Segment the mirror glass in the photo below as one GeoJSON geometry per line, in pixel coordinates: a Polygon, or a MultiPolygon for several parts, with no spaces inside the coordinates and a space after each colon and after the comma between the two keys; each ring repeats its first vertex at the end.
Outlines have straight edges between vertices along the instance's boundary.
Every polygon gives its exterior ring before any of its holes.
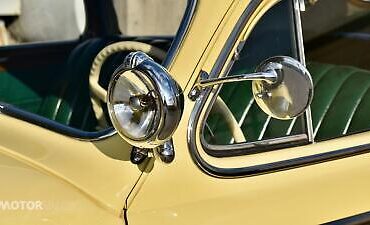
{"type": "Polygon", "coordinates": [[[313,93],[313,85],[311,76],[306,68],[299,62],[291,57],[281,56],[277,56],[269,59],[262,63],[257,69],[257,71],[274,71],[277,76],[277,80],[273,83],[269,81],[258,80],[252,81],[252,88],[255,101],[265,113],[274,118],[284,120],[292,119],[304,113],[312,101],[313,93]]]}

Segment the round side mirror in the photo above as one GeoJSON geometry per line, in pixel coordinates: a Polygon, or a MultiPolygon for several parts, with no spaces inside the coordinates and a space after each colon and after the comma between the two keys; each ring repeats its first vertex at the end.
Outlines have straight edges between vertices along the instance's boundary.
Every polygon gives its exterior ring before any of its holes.
{"type": "Polygon", "coordinates": [[[252,87],[254,98],[261,109],[266,113],[272,117],[283,120],[291,119],[300,115],[305,111],[312,101],[313,95],[313,84],[310,73],[308,71],[300,62],[292,58],[284,56],[278,56],[267,59],[256,69],[259,72],[271,72],[276,74],[276,81],[262,80],[253,80],[252,87]]]}
{"type": "Polygon", "coordinates": [[[109,115],[113,125],[123,139],[132,145],[141,148],[154,148],[162,145],[171,138],[180,121],[183,109],[183,97],[182,92],[178,84],[172,79],[167,70],[157,63],[144,53],[140,52],[133,52],[127,56],[122,66],[117,69],[114,73],[108,89],[107,103],[109,115]]]}

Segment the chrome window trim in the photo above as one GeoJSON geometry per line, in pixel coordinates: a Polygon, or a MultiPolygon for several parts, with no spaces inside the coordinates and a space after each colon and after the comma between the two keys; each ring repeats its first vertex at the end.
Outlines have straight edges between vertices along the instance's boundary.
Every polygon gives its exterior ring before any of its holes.
{"type": "MultiPolygon", "coordinates": [[[[0,113],[35,125],[78,140],[91,142],[96,141],[102,140],[118,133],[112,126],[106,129],[100,131],[92,132],[85,131],[78,129],[65,125],[44,117],[28,112],[6,103],[0,102],[0,113]]],[[[187,6],[179,28],[163,63],[162,63],[164,67],[168,69],[175,57],[178,51],[182,44],[191,24],[198,0],[188,0],[187,6]]]]}
{"type": "MultiPolygon", "coordinates": [[[[205,152],[212,156],[219,157],[226,157],[245,154],[251,154],[257,152],[259,152],[264,149],[266,151],[271,151],[284,146],[288,143],[292,146],[296,146],[300,144],[305,144],[311,139],[309,134],[310,130],[306,124],[310,124],[311,118],[310,111],[306,111],[304,118],[306,123],[304,127],[306,133],[299,134],[295,135],[290,135],[283,137],[271,138],[269,139],[237,144],[219,145],[215,145],[207,143],[202,135],[200,135],[201,143],[203,148],[205,152]],[[267,148],[266,144],[275,145],[267,148]],[[224,156],[223,153],[227,153],[224,156]]],[[[304,50],[302,49],[303,45],[302,31],[300,25],[300,18],[297,22],[296,19],[300,17],[299,15],[300,11],[298,1],[296,0],[292,0],[293,4],[293,18],[295,33],[296,33],[295,38],[297,50],[297,54],[300,61],[305,64],[304,50]]],[[[201,110],[205,107],[207,99],[211,97],[210,103],[206,106],[207,108],[204,117],[205,119],[210,114],[211,108],[215,101],[217,96],[221,89],[221,85],[214,90],[208,89],[211,92],[206,92],[202,98],[202,103],[201,110]]],[[[213,78],[221,73],[212,71],[208,77],[213,78]]],[[[226,75],[232,66],[234,61],[231,61],[227,66],[226,75]]],[[[243,40],[236,49],[242,49],[245,43],[243,40]]],[[[203,134],[204,125],[201,129],[203,134]]],[[[222,66],[226,63],[221,63],[222,66]]],[[[206,121],[202,121],[203,124],[206,121]]],[[[232,43],[231,47],[234,45],[232,43]]],[[[296,120],[292,120],[292,122],[296,120]]]]}
{"type": "Polygon", "coordinates": [[[228,157],[245,155],[250,154],[254,154],[264,152],[271,151],[282,148],[287,146],[292,147],[302,145],[308,143],[308,136],[305,134],[298,134],[296,135],[292,135],[285,137],[280,137],[269,139],[249,142],[243,143],[238,143],[227,145],[213,145],[207,143],[202,135],[200,138],[201,143],[206,153],[214,157],[228,157]]]}
{"type": "MultiPolygon", "coordinates": [[[[295,25],[298,50],[298,54],[299,60],[306,68],[306,63],[304,45],[303,33],[301,21],[301,17],[300,13],[302,9],[301,6],[301,1],[303,0],[293,0],[294,2],[294,19],[295,25]]],[[[306,111],[305,115],[306,119],[306,130],[308,137],[309,142],[314,142],[313,126],[311,110],[310,106],[309,106],[306,111]]]]}
{"type": "MultiPolygon", "coordinates": [[[[238,168],[222,168],[216,167],[210,164],[203,159],[198,151],[196,141],[197,135],[199,135],[202,143],[202,138],[201,131],[197,134],[196,129],[198,125],[203,126],[201,130],[204,129],[203,122],[204,124],[203,118],[199,118],[205,106],[207,99],[211,94],[215,94],[214,90],[208,87],[196,100],[193,111],[190,116],[187,133],[187,141],[189,150],[192,158],[199,168],[209,175],[222,178],[228,178],[250,176],[262,174],[296,167],[301,164],[312,164],[315,162],[321,162],[321,155],[333,155],[338,156],[334,153],[337,151],[327,153],[287,160],[255,166],[238,168]]],[[[224,66],[228,56],[233,53],[231,51],[242,31],[247,21],[263,0],[255,0],[250,3],[244,11],[226,42],[225,46],[222,51],[210,73],[209,77],[212,78],[218,75],[224,66]]],[[[298,56],[302,63],[305,63],[302,30],[300,22],[300,10],[298,0],[293,0],[293,6],[296,34],[296,40],[298,49],[298,56]]],[[[306,144],[312,141],[312,128],[310,125],[306,126],[307,134],[287,136],[276,139],[270,139],[265,141],[275,141],[279,143],[285,143],[289,144],[292,141],[294,141],[293,145],[288,145],[292,147],[296,144],[306,144]]],[[[224,148],[225,151],[235,150],[239,154],[234,154],[231,156],[236,156],[241,154],[240,152],[242,148],[246,149],[247,142],[233,147],[230,145],[219,146],[224,148]]],[[[312,125],[310,110],[307,110],[305,117],[306,123],[312,125]]],[[[252,147],[264,143],[259,141],[252,143],[252,147]]],[[[211,108],[207,106],[205,117],[211,108]]],[[[231,69],[231,65],[227,65],[227,70],[231,69]]],[[[210,106],[215,99],[214,97],[209,104],[210,106]]],[[[209,154],[201,143],[204,151],[209,154]]],[[[212,155],[210,156],[223,157],[219,155],[212,155]]],[[[220,90],[219,86],[216,92],[220,90]]]]}

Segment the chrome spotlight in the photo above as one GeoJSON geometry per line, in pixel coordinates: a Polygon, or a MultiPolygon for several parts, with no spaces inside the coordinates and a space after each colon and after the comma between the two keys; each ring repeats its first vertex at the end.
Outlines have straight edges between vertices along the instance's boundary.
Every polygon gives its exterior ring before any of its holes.
{"type": "Polygon", "coordinates": [[[125,58],[124,62],[114,73],[108,89],[107,102],[109,115],[113,125],[121,137],[133,146],[140,148],[153,148],[167,146],[171,143],[171,138],[179,123],[182,115],[183,107],[183,95],[179,86],[167,71],[167,70],[143,52],[132,52],[125,58]]]}

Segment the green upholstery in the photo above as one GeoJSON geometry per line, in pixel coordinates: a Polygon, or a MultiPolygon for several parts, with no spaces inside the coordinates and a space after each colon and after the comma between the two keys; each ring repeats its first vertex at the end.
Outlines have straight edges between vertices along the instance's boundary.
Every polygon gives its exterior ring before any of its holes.
{"type": "MultiPolygon", "coordinates": [[[[331,138],[368,129],[370,126],[370,72],[353,67],[322,64],[318,63],[311,63],[307,66],[312,75],[314,86],[314,97],[311,107],[315,138],[317,140],[322,140],[331,138]]],[[[248,142],[253,141],[301,133],[301,124],[299,119],[292,121],[283,121],[269,118],[266,114],[261,111],[258,106],[253,100],[250,81],[241,83],[233,83],[224,85],[221,91],[220,95],[233,113],[238,122],[244,115],[245,119],[241,127],[245,135],[248,142]],[[293,127],[290,132],[291,125],[293,127]]],[[[229,144],[232,137],[223,119],[218,115],[212,113],[207,120],[207,126],[205,130],[205,137],[208,142],[214,144],[229,144]]]]}
{"type": "Polygon", "coordinates": [[[313,75],[313,79],[316,83],[315,88],[314,99],[311,106],[312,110],[313,124],[316,140],[321,140],[366,130],[370,128],[370,77],[370,72],[368,71],[348,66],[340,66],[313,63],[308,66],[313,75]]]}
{"type": "Polygon", "coordinates": [[[13,68],[10,70],[4,70],[0,71],[0,101],[11,104],[17,107],[36,114],[47,114],[49,102],[53,101],[57,103],[58,90],[57,88],[62,80],[59,72],[54,70],[57,68],[63,68],[63,63],[51,66],[45,66],[41,68],[34,68],[32,71],[27,68],[13,68]],[[55,71],[54,75],[55,76],[50,76],[51,71],[55,71]]]}
{"type": "Polygon", "coordinates": [[[77,46],[70,54],[67,61],[56,65],[46,65],[30,68],[16,67],[8,70],[7,67],[0,72],[0,101],[8,103],[26,111],[31,112],[72,127],[87,131],[94,131],[97,123],[91,108],[89,88],[88,85],[88,76],[93,59],[98,53],[108,42],[101,39],[92,39],[77,46]]]}
{"type": "MultiPolygon", "coordinates": [[[[8,71],[2,70],[0,73],[0,101],[12,104],[20,108],[25,109],[33,113],[37,113],[43,102],[43,97],[39,93],[34,92],[32,88],[24,83],[28,81],[22,81],[16,77],[24,71],[14,71],[10,74],[8,71]],[[13,74],[17,73],[17,76],[13,75],[13,74]]],[[[39,71],[34,71],[35,75],[28,73],[29,76],[38,79],[44,79],[45,71],[38,70],[39,71]]],[[[31,78],[29,82],[34,82],[31,78]]]]}

